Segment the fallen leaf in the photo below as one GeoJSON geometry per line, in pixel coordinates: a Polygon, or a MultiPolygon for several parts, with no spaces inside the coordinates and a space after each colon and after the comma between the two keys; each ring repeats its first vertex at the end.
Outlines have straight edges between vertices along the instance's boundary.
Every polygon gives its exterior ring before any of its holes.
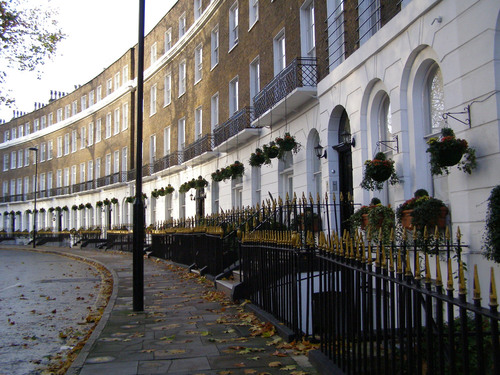
{"type": "Polygon", "coordinates": [[[296,369],[296,365],[290,365],[283,367],[279,370],[285,371],[289,371],[294,370],[296,369]]]}
{"type": "Polygon", "coordinates": [[[253,369],[245,369],[244,372],[244,374],[253,374],[257,373],[257,371],[253,369]]]}
{"type": "Polygon", "coordinates": [[[269,365],[269,367],[280,367],[282,366],[281,362],[277,361],[273,361],[275,362],[271,362],[267,365],[269,365]]]}

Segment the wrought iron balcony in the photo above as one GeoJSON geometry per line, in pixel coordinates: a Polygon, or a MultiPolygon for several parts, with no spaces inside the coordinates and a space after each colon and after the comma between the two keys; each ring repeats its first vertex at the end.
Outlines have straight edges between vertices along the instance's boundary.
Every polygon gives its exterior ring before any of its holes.
{"type": "Polygon", "coordinates": [[[153,172],[154,173],[176,166],[180,165],[182,161],[180,152],[174,152],[167,155],[156,161],[155,161],[154,165],[153,172]]]}
{"type": "Polygon", "coordinates": [[[207,134],[197,140],[191,144],[186,147],[183,151],[183,158],[182,162],[186,162],[199,156],[205,153],[212,151],[213,145],[213,139],[211,134],[207,134]]]}
{"type": "MultiPolygon", "coordinates": [[[[249,107],[245,107],[236,113],[224,123],[216,128],[213,133],[214,145],[214,150],[225,143],[233,137],[237,135],[241,135],[245,130],[250,129],[255,130],[259,128],[254,123],[252,126],[253,114],[253,108],[249,107]]],[[[230,144],[225,144],[230,148],[234,146],[230,144]]],[[[245,141],[247,139],[238,139],[241,141],[245,141]]]]}
{"type": "Polygon", "coordinates": [[[268,84],[253,98],[255,117],[257,119],[290,94],[295,90],[302,87],[316,88],[317,84],[317,63],[316,59],[310,58],[296,58],[284,69],[268,84]]]}

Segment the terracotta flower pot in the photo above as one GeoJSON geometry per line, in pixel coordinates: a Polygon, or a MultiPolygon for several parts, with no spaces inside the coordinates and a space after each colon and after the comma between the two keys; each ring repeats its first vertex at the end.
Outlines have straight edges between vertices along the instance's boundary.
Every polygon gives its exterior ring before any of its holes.
{"type": "Polygon", "coordinates": [[[413,229],[411,212],[412,214],[413,210],[409,209],[411,210],[403,210],[403,214],[401,219],[401,223],[404,229],[405,228],[411,230],[413,229]]]}
{"type": "MultiPolygon", "coordinates": [[[[430,219],[427,225],[428,230],[433,229],[437,225],[439,229],[444,229],[446,226],[446,219],[448,212],[448,207],[441,207],[440,212],[438,218],[430,219]]],[[[401,223],[404,228],[411,230],[413,230],[412,218],[411,214],[414,210],[404,210],[401,220],[401,223]]]]}

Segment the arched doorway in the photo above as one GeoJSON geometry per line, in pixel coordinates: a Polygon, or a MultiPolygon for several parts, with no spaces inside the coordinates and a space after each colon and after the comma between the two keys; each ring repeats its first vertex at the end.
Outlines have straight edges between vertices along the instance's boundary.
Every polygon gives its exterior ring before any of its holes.
{"type": "Polygon", "coordinates": [[[338,162],[339,198],[338,202],[340,203],[339,211],[340,215],[340,234],[344,232],[345,229],[349,230],[350,228],[348,220],[353,213],[353,207],[352,203],[353,191],[352,157],[352,149],[353,145],[351,133],[350,122],[347,113],[344,108],[340,117],[338,131],[338,144],[332,147],[338,152],[338,162]]]}

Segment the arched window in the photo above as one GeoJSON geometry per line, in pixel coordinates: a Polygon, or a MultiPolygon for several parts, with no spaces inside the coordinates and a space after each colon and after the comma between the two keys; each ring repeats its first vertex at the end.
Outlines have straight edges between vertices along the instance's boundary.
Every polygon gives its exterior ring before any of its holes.
{"type": "MultiPolygon", "coordinates": [[[[383,98],[381,99],[378,114],[378,121],[379,141],[390,141],[392,138],[392,131],[393,133],[392,124],[392,120],[390,100],[387,94],[384,94],[383,98]]],[[[391,143],[380,143],[380,152],[391,152],[391,148],[387,146],[391,143]]]]}
{"type": "Polygon", "coordinates": [[[444,97],[443,80],[440,68],[435,62],[429,70],[426,79],[423,94],[424,96],[423,100],[425,115],[426,127],[427,134],[432,134],[438,132],[444,123],[442,116],[444,112],[444,97]]]}

